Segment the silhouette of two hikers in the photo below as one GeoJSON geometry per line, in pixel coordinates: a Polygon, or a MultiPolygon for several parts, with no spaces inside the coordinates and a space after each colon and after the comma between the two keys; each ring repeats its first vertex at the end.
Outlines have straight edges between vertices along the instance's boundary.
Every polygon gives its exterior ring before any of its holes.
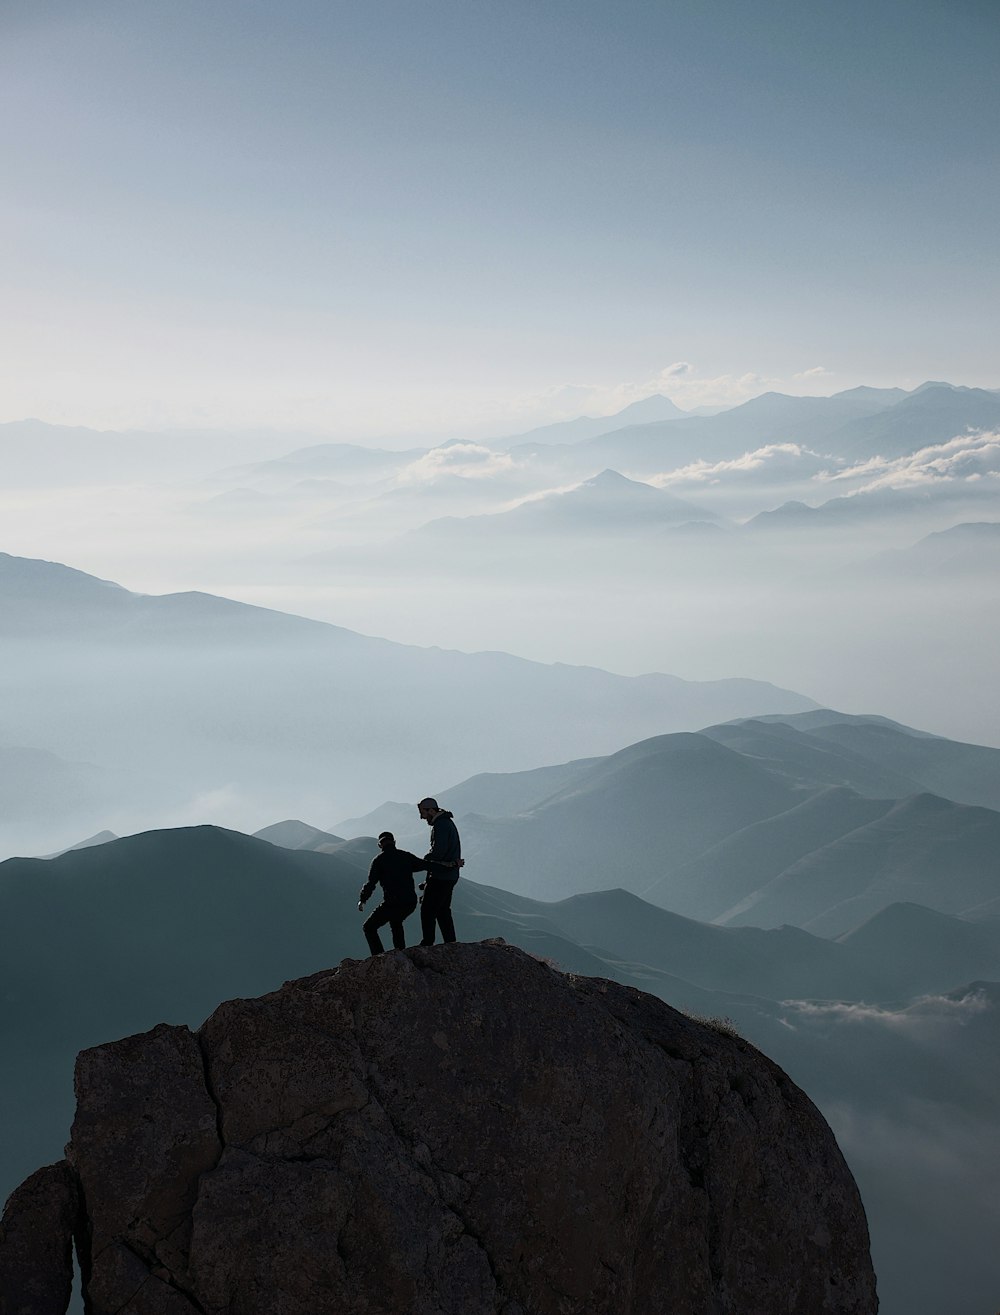
{"type": "Polygon", "coordinates": [[[456,938],[450,909],[452,893],[463,863],[458,832],[451,813],[440,808],[435,800],[426,797],[418,806],[419,815],[431,826],[431,847],[423,860],[408,851],[397,849],[393,833],[386,831],[379,834],[378,841],[380,853],[373,859],[366,882],[360,891],[358,907],[360,912],[378,885],[382,887],[383,899],[362,925],[372,956],[385,952],[378,929],[389,924],[394,948],[405,949],[404,920],[418,907],[413,873],[426,872],[428,877],[422,885],[421,913],[422,945],[433,945],[437,924],[441,927],[443,941],[452,943],[456,938]]]}

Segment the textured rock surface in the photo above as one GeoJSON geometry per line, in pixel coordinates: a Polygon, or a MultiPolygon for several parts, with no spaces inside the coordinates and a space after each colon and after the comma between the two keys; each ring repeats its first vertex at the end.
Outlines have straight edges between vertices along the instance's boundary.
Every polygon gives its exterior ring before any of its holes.
{"type": "Polygon", "coordinates": [[[197,1037],[185,1028],[160,1025],[150,1032],[81,1052],[76,1067],[77,1112],[67,1153],[84,1189],[89,1227],[89,1253],[82,1264],[88,1294],[97,1312],[116,1311],[129,1299],[128,1311],[183,1311],[194,1309],[168,1289],[153,1300],[156,1291],[187,1271],[192,1209],[196,1200],[200,1176],[214,1167],[221,1153],[215,1104],[207,1088],[203,1058],[197,1037]]]}
{"type": "Polygon", "coordinates": [[[166,1027],[82,1054],[77,1075],[78,1111],[68,1155],[80,1178],[90,1226],[89,1295],[95,1315],[262,1315],[743,1315],[867,1313],[876,1309],[865,1219],[855,1187],[827,1125],[803,1093],[750,1045],[687,1019],[656,999],[612,983],[564,976],[512,947],[487,942],[411,950],[343,965],[259,999],[227,1002],[197,1034],[166,1027]]]}
{"type": "Polygon", "coordinates": [[[66,1310],[70,1297],[73,1276],[72,1245],[79,1207],[77,1180],[64,1161],[36,1170],[8,1199],[0,1226],[0,1315],[57,1315],[66,1310]]]}

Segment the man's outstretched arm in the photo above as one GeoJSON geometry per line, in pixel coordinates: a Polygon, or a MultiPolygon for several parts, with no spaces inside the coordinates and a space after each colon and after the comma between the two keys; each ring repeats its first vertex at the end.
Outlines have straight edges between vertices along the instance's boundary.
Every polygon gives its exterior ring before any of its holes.
{"type": "Polygon", "coordinates": [[[377,859],[373,861],[369,871],[368,879],[359,892],[359,902],[358,907],[360,911],[373,892],[378,883],[375,874],[377,859]]]}

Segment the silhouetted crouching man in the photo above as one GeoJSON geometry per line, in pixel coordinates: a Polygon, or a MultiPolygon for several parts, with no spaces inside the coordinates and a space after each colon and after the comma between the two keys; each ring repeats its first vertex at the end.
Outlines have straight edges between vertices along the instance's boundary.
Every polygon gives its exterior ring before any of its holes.
{"type": "Polygon", "coordinates": [[[379,853],[372,861],[367,881],[360,891],[358,908],[360,912],[378,884],[382,887],[382,901],[363,924],[363,930],[373,956],[384,952],[378,929],[389,923],[395,949],[405,949],[404,921],[417,907],[417,898],[413,875],[417,871],[429,872],[431,865],[427,859],[421,859],[407,851],[396,849],[394,835],[385,831],[378,836],[379,853]]]}
{"type": "Polygon", "coordinates": [[[445,943],[455,942],[456,936],[451,910],[451,898],[462,865],[460,838],[451,812],[441,809],[435,799],[427,797],[418,804],[418,812],[431,828],[430,848],[426,856],[426,861],[435,865],[429,868],[421,902],[421,945],[428,946],[434,944],[437,926],[441,929],[442,939],[445,943]]]}

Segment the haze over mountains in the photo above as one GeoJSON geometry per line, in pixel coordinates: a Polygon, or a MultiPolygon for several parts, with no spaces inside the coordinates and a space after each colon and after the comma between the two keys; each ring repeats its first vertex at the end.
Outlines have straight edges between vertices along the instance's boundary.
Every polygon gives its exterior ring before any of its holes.
{"type": "Polygon", "coordinates": [[[490,447],[520,447],[531,443],[554,444],[581,441],[599,436],[609,431],[609,425],[617,429],[632,424],[654,423],[659,421],[685,418],[688,414],[665,396],[656,394],[630,404],[612,416],[598,417],[585,416],[542,426],[507,440],[495,440],[490,447]]]}
{"type": "Polygon", "coordinates": [[[5,806],[0,834],[5,851],[49,852],[103,828],[119,833],[158,823],[217,820],[253,830],[277,814],[350,812],[391,790],[419,799],[428,777],[458,777],[484,765],[501,771],[571,754],[603,752],[649,728],[694,727],[715,718],[776,709],[804,710],[812,701],[762,682],[737,680],[697,683],[657,674],[628,678],[589,668],[541,665],[498,653],[467,654],[399,645],[317,622],[198,593],[151,598],[58,564],[0,556],[0,628],[6,659],[0,678],[5,806]],[[21,774],[30,768],[32,787],[24,789],[21,774]]]}
{"type": "Polygon", "coordinates": [[[530,550],[532,538],[539,535],[581,536],[585,537],[643,533],[696,523],[713,523],[720,519],[716,513],[644,483],[629,479],[609,469],[571,488],[523,502],[509,511],[465,517],[433,520],[413,533],[413,537],[433,534],[435,548],[440,549],[442,536],[466,550],[474,546],[476,539],[494,533],[509,541],[512,536],[526,541],[521,546],[530,550]]]}
{"type": "Polygon", "coordinates": [[[691,462],[733,459],[768,444],[805,442],[846,467],[875,458],[897,458],[973,430],[995,430],[1000,423],[1000,394],[980,389],[956,388],[946,383],[928,382],[909,394],[897,390],[855,389],[829,397],[793,397],[769,392],[713,417],[690,417],[678,423],[627,426],[595,437],[585,446],[589,456],[609,460],[650,476],[691,462]]]}
{"type": "Polygon", "coordinates": [[[978,550],[949,551],[947,537],[979,544],[1000,520],[1000,393],[933,381],[913,390],[859,388],[827,397],[762,396],[712,416],[678,414],[669,399],[652,397],[614,416],[578,420],[489,443],[456,439],[398,450],[250,434],[240,460],[226,461],[238,437],[195,441],[32,426],[0,427],[0,504],[8,553],[60,561],[150,595],[201,590],[424,646],[493,650],[632,673],[661,670],[695,680],[755,676],[854,712],[875,711],[954,737],[1000,744],[1000,707],[992,693],[991,658],[998,642],[998,574],[978,550]],[[966,679],[947,678],[959,650],[966,679]]]}
{"type": "Polygon", "coordinates": [[[115,431],[49,424],[35,418],[0,424],[0,474],[5,490],[13,486],[49,489],[84,485],[125,484],[158,478],[174,479],[208,474],[219,464],[257,454],[257,460],[286,446],[291,436],[264,432],[227,433],[213,430],[169,432],[115,431]]]}

